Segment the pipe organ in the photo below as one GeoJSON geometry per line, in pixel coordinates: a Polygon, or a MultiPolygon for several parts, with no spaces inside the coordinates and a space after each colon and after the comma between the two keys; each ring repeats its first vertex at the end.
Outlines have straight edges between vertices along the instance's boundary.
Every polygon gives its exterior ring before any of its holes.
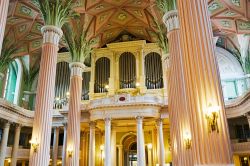
{"type": "Polygon", "coordinates": [[[128,52],[123,52],[119,59],[119,79],[120,89],[131,88],[135,88],[136,84],[136,61],[135,57],[132,53],[128,52]]]}
{"type": "Polygon", "coordinates": [[[57,62],[56,73],[55,91],[55,93],[54,108],[61,109],[63,105],[65,105],[67,102],[67,97],[68,99],[67,92],[69,91],[70,79],[70,72],[69,63],[65,62],[59,62],[58,64],[57,62]]]}
{"type": "Polygon", "coordinates": [[[91,72],[83,72],[82,77],[83,77],[82,84],[82,95],[81,99],[84,100],[89,100],[89,85],[91,74],[91,72]]]}
{"type": "Polygon", "coordinates": [[[95,68],[95,77],[94,92],[96,93],[100,93],[107,92],[107,89],[104,87],[109,84],[110,72],[110,60],[106,57],[102,57],[96,61],[95,68]]]}
{"type": "Polygon", "coordinates": [[[147,43],[143,40],[139,41],[132,41],[115,43],[107,44],[107,48],[102,48],[94,49],[92,54],[91,65],[91,77],[89,85],[90,89],[90,99],[104,97],[107,95],[112,95],[124,93],[128,93],[132,94],[135,91],[141,94],[151,93],[152,94],[161,94],[166,96],[166,74],[162,67],[162,59],[163,55],[162,51],[156,43],[147,43]],[[165,91],[162,89],[165,88],[165,91]]]}
{"type": "Polygon", "coordinates": [[[160,54],[153,52],[145,56],[145,69],[146,81],[146,85],[147,89],[158,89],[163,88],[163,74],[162,63],[160,54]]]}
{"type": "MultiPolygon", "coordinates": [[[[57,64],[56,75],[55,94],[54,104],[53,108],[56,109],[62,109],[62,107],[68,104],[69,100],[70,92],[69,94],[70,78],[71,72],[69,66],[69,64],[70,63],[62,61],[64,62],[58,62],[57,64]]],[[[82,81],[82,94],[81,99],[84,100],[89,100],[89,84],[91,75],[90,72],[83,72],[82,75],[83,80],[82,81]]]]}

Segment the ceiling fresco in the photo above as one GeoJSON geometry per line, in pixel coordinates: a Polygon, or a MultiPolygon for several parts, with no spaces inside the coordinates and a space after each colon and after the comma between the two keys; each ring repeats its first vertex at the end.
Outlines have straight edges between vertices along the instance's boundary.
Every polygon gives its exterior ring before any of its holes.
{"type": "MultiPolygon", "coordinates": [[[[88,32],[87,39],[98,38],[98,42],[97,47],[102,47],[106,44],[116,40],[119,35],[123,33],[127,33],[132,35],[139,39],[144,39],[151,42],[156,42],[157,38],[154,32],[157,31],[154,21],[155,20],[161,21],[162,15],[157,8],[155,4],[155,0],[78,0],[77,3],[76,11],[81,14],[85,22],[88,32]]],[[[9,9],[6,29],[5,34],[8,38],[8,42],[16,42],[19,48],[17,55],[35,55],[40,54],[41,45],[42,43],[41,38],[42,38],[40,30],[43,25],[43,20],[39,11],[32,1],[33,0],[10,0],[10,4],[9,9]]],[[[213,30],[215,35],[224,36],[234,35],[237,33],[250,33],[250,0],[209,0],[208,5],[212,21],[213,30]]],[[[65,46],[64,45],[62,40],[61,47],[65,46]]]]}

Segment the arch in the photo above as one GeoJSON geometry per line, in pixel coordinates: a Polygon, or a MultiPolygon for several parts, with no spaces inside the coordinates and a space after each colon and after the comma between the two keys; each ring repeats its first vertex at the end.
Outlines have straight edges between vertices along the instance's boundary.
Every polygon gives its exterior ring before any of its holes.
{"type": "Polygon", "coordinates": [[[135,55],[130,52],[125,52],[123,53],[122,53],[119,59],[119,77],[120,89],[129,88],[135,88],[136,86],[136,60],[135,55]]]}
{"type": "Polygon", "coordinates": [[[216,47],[216,51],[215,51],[217,59],[219,70],[221,78],[222,79],[232,79],[239,78],[244,76],[244,72],[242,67],[238,60],[234,57],[231,53],[224,49],[219,47],[216,47]]]}
{"type": "Polygon", "coordinates": [[[95,78],[94,89],[94,93],[102,93],[107,92],[107,89],[104,87],[109,84],[110,72],[110,59],[106,57],[100,57],[95,63],[95,78]]]}
{"type": "Polygon", "coordinates": [[[159,89],[163,88],[163,71],[162,64],[161,55],[155,52],[150,52],[152,53],[148,53],[145,57],[144,63],[145,69],[145,82],[147,89],[159,89]]]}
{"type": "Polygon", "coordinates": [[[21,84],[23,73],[23,68],[22,63],[20,59],[15,59],[14,61],[10,63],[7,72],[6,77],[6,81],[4,91],[4,98],[9,101],[16,105],[19,104],[19,100],[20,94],[21,84]]]}
{"type": "Polygon", "coordinates": [[[219,47],[216,47],[216,56],[218,64],[221,80],[222,87],[224,99],[227,100],[236,98],[238,95],[242,95],[244,93],[245,85],[246,87],[244,79],[242,79],[244,76],[244,72],[242,67],[238,60],[234,57],[231,53],[224,49],[219,47]]]}
{"type": "Polygon", "coordinates": [[[120,145],[122,145],[124,140],[129,136],[136,136],[136,133],[130,132],[131,133],[127,133],[122,136],[120,140],[120,145]]]}

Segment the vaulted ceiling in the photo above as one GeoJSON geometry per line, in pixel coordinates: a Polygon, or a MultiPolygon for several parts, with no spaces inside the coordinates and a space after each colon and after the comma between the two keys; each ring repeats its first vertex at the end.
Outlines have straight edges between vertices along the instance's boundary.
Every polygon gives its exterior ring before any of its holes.
{"type": "MultiPolygon", "coordinates": [[[[108,43],[114,41],[122,33],[129,33],[139,39],[144,39],[154,43],[157,39],[157,37],[154,32],[157,30],[154,23],[154,19],[161,21],[162,15],[157,8],[155,4],[155,0],[78,0],[75,10],[83,15],[88,29],[88,38],[98,38],[99,42],[97,46],[101,47],[108,43]]],[[[9,42],[17,41],[18,45],[20,45],[20,49],[18,51],[18,55],[34,55],[39,54],[41,46],[41,38],[42,38],[40,30],[43,25],[43,20],[39,11],[32,1],[33,0],[11,0],[8,14],[7,25],[5,33],[9,42]]],[[[212,24],[215,35],[225,36],[240,33],[246,33],[250,34],[250,0],[209,0],[208,4],[208,8],[211,14],[212,24]]],[[[60,43],[63,47],[63,42],[60,43]]]]}

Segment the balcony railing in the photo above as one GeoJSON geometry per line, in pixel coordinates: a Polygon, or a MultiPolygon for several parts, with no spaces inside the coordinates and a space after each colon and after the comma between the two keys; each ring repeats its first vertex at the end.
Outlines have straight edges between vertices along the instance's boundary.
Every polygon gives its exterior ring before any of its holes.
{"type": "Polygon", "coordinates": [[[241,96],[245,94],[250,90],[250,75],[246,75],[246,76],[240,78],[230,79],[224,79],[221,81],[223,92],[224,97],[225,101],[231,100],[241,96]]]}

